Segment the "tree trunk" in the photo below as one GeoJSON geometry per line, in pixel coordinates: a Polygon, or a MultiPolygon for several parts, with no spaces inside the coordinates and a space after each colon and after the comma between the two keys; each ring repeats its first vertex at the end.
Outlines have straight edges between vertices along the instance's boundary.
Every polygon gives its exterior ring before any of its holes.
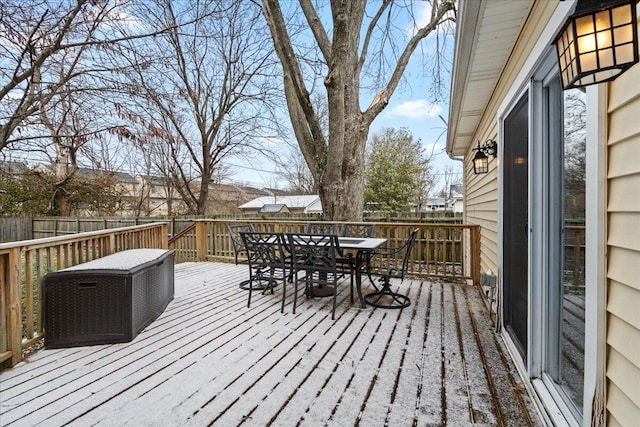
{"type": "MultiPolygon", "coordinates": [[[[448,12],[453,10],[455,5],[453,0],[432,1],[431,21],[427,25],[416,30],[403,49],[397,52],[396,62],[384,86],[364,111],[360,107],[360,75],[366,62],[369,46],[375,30],[383,28],[386,33],[390,27],[390,21],[384,24],[379,20],[386,15],[390,20],[392,15],[389,8],[393,1],[381,1],[376,13],[372,15],[365,31],[363,25],[367,0],[331,1],[332,26],[330,33],[325,29],[320,16],[310,0],[300,0],[299,4],[318,48],[326,64],[327,72],[324,81],[327,94],[329,126],[329,138],[325,140],[318,115],[310,98],[305,79],[287,29],[287,21],[284,17],[278,0],[263,0],[263,13],[268,24],[276,51],[283,68],[284,87],[291,123],[302,153],[316,182],[326,219],[356,221],[362,219],[364,203],[364,168],[365,146],[369,128],[375,117],[383,111],[396,88],[413,52],[420,41],[437,29],[439,24],[454,18],[448,16],[448,12]]],[[[389,33],[374,37],[387,38],[389,33]]]]}
{"type": "Polygon", "coordinates": [[[63,187],[59,187],[54,190],[53,201],[53,216],[71,216],[71,205],[69,200],[69,196],[66,191],[63,187]]]}
{"type": "Polygon", "coordinates": [[[359,127],[351,128],[347,127],[344,132],[344,144],[337,144],[344,146],[343,154],[339,156],[341,160],[340,164],[327,169],[318,182],[318,188],[323,210],[323,215],[327,220],[342,221],[362,221],[363,210],[364,178],[364,155],[351,155],[351,153],[364,153],[367,136],[359,127]]]}

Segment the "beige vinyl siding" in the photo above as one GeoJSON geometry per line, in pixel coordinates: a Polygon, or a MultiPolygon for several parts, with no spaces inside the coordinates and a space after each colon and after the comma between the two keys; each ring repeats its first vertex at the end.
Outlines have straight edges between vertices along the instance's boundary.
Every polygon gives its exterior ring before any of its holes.
{"type": "Polygon", "coordinates": [[[465,223],[481,225],[480,249],[481,257],[480,268],[482,273],[490,271],[497,275],[497,244],[498,210],[498,172],[495,159],[490,159],[489,164],[490,171],[486,174],[474,175],[473,168],[470,160],[465,162],[465,172],[467,179],[467,186],[465,194],[465,223]]]}
{"type": "Polygon", "coordinates": [[[608,254],[607,275],[607,330],[606,334],[607,418],[611,425],[637,425],[640,419],[640,343],[640,152],[640,88],[637,83],[640,79],[640,66],[637,65],[609,85],[607,151],[607,250],[608,254]]]}
{"type": "MultiPolygon", "coordinates": [[[[481,272],[490,270],[496,275],[498,270],[498,166],[500,159],[500,152],[497,159],[490,158],[489,165],[489,173],[481,175],[475,175],[473,171],[472,159],[475,154],[472,150],[477,145],[472,143],[465,156],[465,222],[471,224],[481,225],[481,272]]],[[[499,147],[497,117],[498,109],[530,54],[546,24],[557,7],[556,2],[534,2],[529,12],[529,16],[496,86],[489,102],[483,112],[481,120],[475,132],[474,141],[485,141],[490,138],[497,140],[499,147]]]]}

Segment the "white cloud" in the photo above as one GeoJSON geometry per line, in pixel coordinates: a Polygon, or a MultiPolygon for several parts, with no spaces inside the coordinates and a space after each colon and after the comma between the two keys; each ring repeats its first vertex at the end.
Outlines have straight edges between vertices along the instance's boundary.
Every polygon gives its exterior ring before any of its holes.
{"type": "Polygon", "coordinates": [[[392,117],[403,117],[411,119],[416,119],[430,117],[435,117],[442,113],[442,107],[436,104],[429,103],[429,102],[423,99],[419,100],[406,101],[393,107],[389,110],[388,115],[392,117]]]}

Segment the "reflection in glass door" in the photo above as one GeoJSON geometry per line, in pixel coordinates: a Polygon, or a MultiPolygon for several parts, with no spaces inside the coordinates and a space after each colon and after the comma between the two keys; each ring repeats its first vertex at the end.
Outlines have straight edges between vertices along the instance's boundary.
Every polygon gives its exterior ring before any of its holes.
{"type": "Polygon", "coordinates": [[[579,89],[562,91],[558,80],[548,85],[549,161],[550,166],[549,193],[549,245],[548,316],[547,357],[546,370],[577,419],[581,419],[583,395],[584,373],[585,301],[585,185],[586,107],[585,93],[579,89]],[[562,123],[557,119],[562,117],[562,123]]]}

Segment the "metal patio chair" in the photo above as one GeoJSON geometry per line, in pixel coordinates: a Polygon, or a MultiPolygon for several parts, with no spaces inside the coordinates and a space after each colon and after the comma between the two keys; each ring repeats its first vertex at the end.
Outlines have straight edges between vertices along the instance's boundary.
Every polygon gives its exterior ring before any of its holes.
{"type": "MultiPolygon", "coordinates": [[[[309,298],[324,296],[333,296],[331,319],[335,319],[338,280],[343,274],[337,269],[336,259],[340,251],[337,234],[314,234],[302,233],[300,234],[288,234],[287,238],[292,258],[292,266],[294,273],[294,298],[293,311],[294,315],[297,306],[298,286],[300,282],[304,283],[305,295],[309,298]]],[[[353,286],[351,286],[351,297],[353,300],[353,286]]]]}
{"type": "Polygon", "coordinates": [[[402,283],[408,267],[410,254],[416,240],[418,229],[414,229],[406,240],[401,246],[393,248],[381,248],[374,251],[372,259],[379,258],[381,267],[376,271],[369,271],[373,283],[372,275],[380,276],[377,279],[381,287],[374,292],[370,293],[364,295],[365,301],[370,305],[381,308],[394,309],[400,309],[409,306],[411,302],[410,298],[404,295],[394,292],[391,288],[391,279],[396,278],[402,283]]]}
{"type": "Polygon", "coordinates": [[[337,235],[338,233],[338,224],[334,223],[322,222],[312,222],[306,224],[305,231],[306,234],[326,234],[326,235],[330,234],[337,235]]]}
{"type": "Polygon", "coordinates": [[[278,282],[282,281],[282,302],[281,311],[283,314],[286,295],[286,280],[289,274],[289,266],[286,260],[286,252],[284,236],[282,233],[258,232],[241,232],[240,234],[247,252],[247,257],[250,273],[250,277],[247,289],[249,292],[247,307],[250,307],[252,292],[258,290],[265,293],[269,290],[273,293],[274,288],[278,287],[278,282]]]}
{"type": "MultiPolygon", "coordinates": [[[[242,232],[255,232],[255,227],[251,224],[243,224],[239,225],[227,225],[227,230],[231,240],[234,252],[235,260],[236,265],[248,263],[246,259],[242,260],[243,259],[239,260],[239,255],[247,255],[245,245],[240,234],[242,232]]],[[[239,283],[239,287],[247,291],[250,280],[244,280],[239,283]]]]}

